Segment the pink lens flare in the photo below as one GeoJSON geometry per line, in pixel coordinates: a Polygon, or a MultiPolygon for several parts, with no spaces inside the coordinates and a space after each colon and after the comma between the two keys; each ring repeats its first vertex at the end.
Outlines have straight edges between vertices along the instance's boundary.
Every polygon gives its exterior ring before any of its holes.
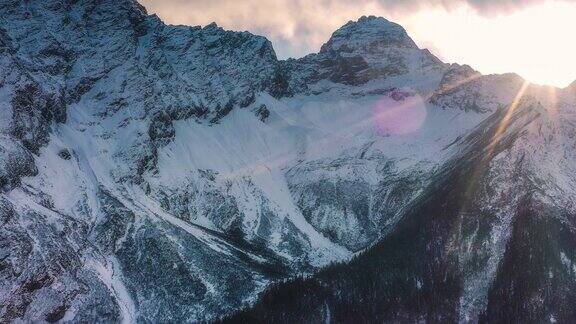
{"type": "Polygon", "coordinates": [[[412,133],[418,130],[422,126],[426,119],[427,115],[427,110],[422,98],[418,95],[403,93],[399,92],[395,92],[378,100],[374,106],[373,117],[374,126],[378,134],[386,136],[395,135],[404,135],[412,133]]]}

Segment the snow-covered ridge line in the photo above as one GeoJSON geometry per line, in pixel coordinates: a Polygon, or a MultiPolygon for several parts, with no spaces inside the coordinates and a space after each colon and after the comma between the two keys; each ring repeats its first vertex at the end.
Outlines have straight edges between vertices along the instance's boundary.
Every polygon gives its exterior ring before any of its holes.
{"type": "MultiPolygon", "coordinates": [[[[473,276],[465,277],[458,316],[476,318],[491,303],[488,290],[499,279],[493,270],[507,260],[503,241],[514,242],[517,201],[509,197],[510,180],[501,174],[515,169],[536,197],[536,202],[571,213],[575,189],[573,132],[575,91],[529,85],[515,75],[483,76],[467,66],[445,64],[413,43],[403,28],[382,18],[364,17],[337,30],[319,52],[297,60],[278,61],[269,40],[249,33],[226,31],[213,24],[205,27],[168,26],[131,0],[31,1],[13,1],[0,5],[0,249],[0,321],[209,321],[247,306],[271,283],[300,274],[308,276],[327,266],[367,254],[396,231],[439,170],[450,170],[455,157],[466,159],[470,145],[505,139],[505,154],[496,156],[490,173],[477,176],[498,190],[480,192],[478,215],[495,240],[482,245],[477,236],[451,238],[447,251],[457,247],[463,264],[474,259],[464,245],[490,246],[473,276]],[[517,120],[514,114],[499,124],[507,110],[535,118],[517,120]],[[493,219],[484,216],[499,208],[508,211],[493,219]]],[[[330,320],[338,319],[340,309],[328,301],[320,308],[330,312],[330,320]]],[[[426,276],[415,276],[419,292],[427,290],[426,276]]],[[[564,251],[563,264],[575,258],[564,251]]],[[[522,195],[527,187],[517,186],[522,195]]]]}

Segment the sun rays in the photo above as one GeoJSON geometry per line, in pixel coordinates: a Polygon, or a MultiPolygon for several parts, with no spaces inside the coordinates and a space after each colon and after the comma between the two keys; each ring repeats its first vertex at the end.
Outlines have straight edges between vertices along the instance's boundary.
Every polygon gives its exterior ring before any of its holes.
{"type": "MultiPolygon", "coordinates": [[[[460,208],[460,214],[464,213],[470,208],[470,204],[479,185],[478,181],[483,178],[484,173],[487,171],[496,151],[498,145],[508,129],[513,116],[515,112],[519,107],[531,83],[525,80],[519,88],[511,103],[507,107],[503,117],[502,117],[489,141],[486,149],[476,155],[476,160],[469,163],[472,163],[469,176],[467,181],[466,188],[460,208]]],[[[482,150],[482,147],[471,148],[471,149],[482,150]]]]}
{"type": "MultiPolygon", "coordinates": [[[[314,155],[327,149],[341,147],[341,143],[349,143],[348,139],[372,132],[382,136],[407,136],[418,131],[425,124],[428,117],[429,109],[441,109],[434,104],[434,98],[451,95],[459,91],[464,91],[475,82],[482,82],[480,73],[474,72],[469,75],[455,80],[441,82],[435,90],[422,94],[412,91],[400,89],[396,90],[401,96],[394,97],[394,91],[389,93],[369,104],[373,107],[371,114],[360,114],[358,118],[350,121],[344,127],[331,129],[321,134],[309,134],[302,138],[303,144],[276,151],[269,156],[251,161],[244,166],[230,171],[222,175],[226,179],[242,177],[248,175],[268,174],[277,169],[282,169],[287,165],[298,160],[303,155],[314,155]]],[[[523,80],[517,87],[516,93],[503,113],[494,112],[501,116],[497,125],[493,127],[493,134],[489,135],[484,153],[480,155],[483,161],[490,161],[495,153],[498,145],[506,135],[514,117],[528,93],[533,96],[546,102],[547,111],[549,118],[555,118],[558,102],[559,90],[555,87],[532,85],[529,81],[523,80]]],[[[473,182],[486,166],[482,167],[478,161],[477,170],[473,171],[470,181],[473,182]]],[[[341,149],[354,149],[346,145],[341,149]]],[[[472,191],[473,185],[470,185],[470,195],[472,191]]]]}
{"type": "Polygon", "coordinates": [[[506,110],[506,112],[504,116],[500,122],[492,139],[489,145],[488,157],[492,157],[491,156],[495,147],[498,143],[500,139],[503,134],[507,129],[510,124],[510,121],[514,113],[520,104],[523,97],[530,84],[528,81],[524,81],[513,100],[506,110]]]}

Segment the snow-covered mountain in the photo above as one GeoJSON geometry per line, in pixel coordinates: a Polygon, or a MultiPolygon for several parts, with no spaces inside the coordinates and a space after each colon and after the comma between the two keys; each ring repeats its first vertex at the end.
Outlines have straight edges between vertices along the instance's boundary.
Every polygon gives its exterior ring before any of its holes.
{"type": "Polygon", "coordinates": [[[515,75],[482,75],[467,66],[443,63],[426,50],[418,48],[402,27],[379,17],[363,17],[338,29],[317,54],[284,61],[278,60],[268,39],[248,33],[226,31],[213,24],[204,27],[168,26],[133,0],[8,0],[0,3],[0,319],[4,321],[173,322],[212,320],[226,316],[263,321],[442,321],[465,322],[516,320],[566,322],[576,317],[576,236],[575,232],[576,194],[576,85],[563,89],[531,85],[515,75]],[[303,274],[308,279],[290,280],[303,274]]]}

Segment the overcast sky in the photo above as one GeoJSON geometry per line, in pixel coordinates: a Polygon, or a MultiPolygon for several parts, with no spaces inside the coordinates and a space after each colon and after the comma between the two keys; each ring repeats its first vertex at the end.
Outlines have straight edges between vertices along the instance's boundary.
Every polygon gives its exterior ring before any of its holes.
{"type": "Polygon", "coordinates": [[[576,79],[576,46],[573,41],[576,28],[576,1],[514,0],[355,0],[171,0],[139,0],[152,13],[156,13],[168,24],[205,25],[213,21],[224,28],[234,30],[245,30],[268,37],[280,58],[299,57],[318,50],[334,30],[350,20],[355,20],[363,15],[378,15],[399,23],[405,27],[412,38],[422,47],[428,48],[446,62],[467,63],[484,73],[516,72],[533,82],[565,86],[576,79]]]}

